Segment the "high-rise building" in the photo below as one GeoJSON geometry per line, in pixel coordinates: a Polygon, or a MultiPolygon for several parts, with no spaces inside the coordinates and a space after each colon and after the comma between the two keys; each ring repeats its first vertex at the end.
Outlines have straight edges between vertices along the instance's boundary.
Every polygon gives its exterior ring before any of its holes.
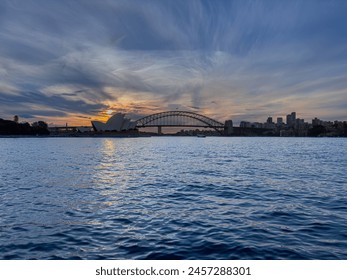
{"type": "Polygon", "coordinates": [[[287,126],[292,127],[295,125],[296,116],[296,112],[292,112],[291,114],[286,116],[286,118],[287,126]]]}
{"type": "Polygon", "coordinates": [[[295,122],[296,118],[296,112],[292,112],[291,115],[292,121],[295,122]]]}
{"type": "Polygon", "coordinates": [[[277,117],[277,125],[282,125],[283,123],[283,118],[281,117],[277,117]]]}
{"type": "Polygon", "coordinates": [[[291,124],[291,115],[287,115],[286,118],[286,123],[289,127],[291,124]]]}
{"type": "Polygon", "coordinates": [[[317,126],[322,125],[322,121],[316,117],[313,119],[312,120],[312,125],[313,127],[317,126]]]}

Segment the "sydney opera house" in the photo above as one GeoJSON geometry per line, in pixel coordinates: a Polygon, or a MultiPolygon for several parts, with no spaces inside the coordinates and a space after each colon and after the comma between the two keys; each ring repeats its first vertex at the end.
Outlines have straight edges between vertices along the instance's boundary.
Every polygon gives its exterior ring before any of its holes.
{"type": "Polygon", "coordinates": [[[125,114],[119,113],[116,114],[109,118],[109,120],[105,123],[98,121],[91,121],[94,131],[100,132],[111,131],[123,131],[132,130],[136,128],[136,122],[131,120],[127,118],[125,118],[125,114]]]}

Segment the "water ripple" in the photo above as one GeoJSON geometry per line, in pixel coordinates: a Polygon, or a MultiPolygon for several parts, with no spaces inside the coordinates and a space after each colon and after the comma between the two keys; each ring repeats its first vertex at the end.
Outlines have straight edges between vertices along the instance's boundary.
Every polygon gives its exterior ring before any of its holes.
{"type": "Polygon", "coordinates": [[[197,143],[197,139],[192,137],[179,138],[159,137],[155,138],[114,139],[73,139],[40,139],[32,138],[0,139],[0,201],[2,206],[0,224],[0,259],[347,259],[347,143],[344,139],[254,138],[221,138],[208,137],[197,143]]]}

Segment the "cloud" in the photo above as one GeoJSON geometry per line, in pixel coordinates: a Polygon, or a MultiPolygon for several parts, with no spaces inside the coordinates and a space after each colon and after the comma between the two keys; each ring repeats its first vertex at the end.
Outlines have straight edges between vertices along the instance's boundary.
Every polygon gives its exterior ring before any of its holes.
{"type": "Polygon", "coordinates": [[[88,104],[80,100],[69,100],[65,98],[61,95],[46,96],[42,93],[30,92],[22,92],[17,95],[9,95],[5,93],[0,92],[0,107],[1,111],[9,114],[10,115],[16,114],[21,115],[30,115],[31,117],[36,116],[55,116],[59,117],[62,116],[68,116],[70,112],[79,113],[89,114],[90,112],[101,111],[107,108],[101,104],[88,104]],[[13,109],[13,104],[16,104],[16,108],[13,109]]]}
{"type": "Polygon", "coordinates": [[[23,1],[1,1],[0,6],[0,108],[5,117],[21,113],[31,117],[39,115],[51,120],[55,113],[57,117],[102,117],[109,108],[137,116],[167,110],[174,107],[195,110],[221,120],[233,117],[263,119],[269,114],[285,114],[293,110],[299,110],[308,117],[313,117],[318,108],[326,118],[347,118],[346,114],[342,112],[346,94],[347,55],[346,6],[342,1],[157,1],[73,1],[27,0],[23,1]]]}

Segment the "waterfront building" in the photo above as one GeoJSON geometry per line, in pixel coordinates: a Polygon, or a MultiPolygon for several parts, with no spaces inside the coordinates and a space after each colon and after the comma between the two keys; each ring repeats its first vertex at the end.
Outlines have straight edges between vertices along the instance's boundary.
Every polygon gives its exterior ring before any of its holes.
{"type": "Polygon", "coordinates": [[[289,115],[287,115],[286,120],[287,126],[290,127],[294,127],[296,118],[296,112],[293,112],[289,115]]]}
{"type": "Polygon", "coordinates": [[[266,123],[263,124],[263,128],[270,129],[275,129],[275,123],[274,125],[272,117],[269,116],[267,119],[266,123]]]}
{"type": "MultiPolygon", "coordinates": [[[[284,123],[282,117],[277,117],[277,121],[276,124],[272,122],[272,117],[268,117],[266,122],[262,124],[255,122],[241,121],[240,128],[260,128],[269,130],[272,129],[272,135],[282,136],[286,137],[290,137],[321,136],[347,136],[347,121],[323,121],[317,118],[312,119],[312,124],[304,121],[304,119],[296,118],[296,112],[292,112],[286,116],[287,124],[284,123]]],[[[253,131],[254,135],[257,134],[261,135],[260,131],[253,131]]],[[[270,132],[268,130],[267,134],[268,136],[270,132]]],[[[249,136],[252,134],[243,134],[249,136]]],[[[233,131],[238,131],[237,128],[233,131]]]]}
{"type": "Polygon", "coordinates": [[[116,114],[109,118],[109,120],[105,123],[98,121],[91,121],[94,131],[100,132],[107,131],[121,131],[135,129],[136,127],[136,122],[129,121],[131,120],[127,118],[125,118],[125,114],[120,113],[116,113],[116,114]]]}
{"type": "Polygon", "coordinates": [[[297,136],[307,136],[308,127],[308,123],[306,123],[305,124],[304,119],[297,118],[295,121],[295,131],[297,136]]]}
{"type": "Polygon", "coordinates": [[[241,121],[239,126],[242,128],[250,128],[251,127],[251,123],[246,121],[241,121]]]}
{"type": "Polygon", "coordinates": [[[253,122],[241,121],[240,123],[240,127],[247,128],[264,128],[264,125],[261,123],[257,122],[253,122]]]}
{"type": "Polygon", "coordinates": [[[313,127],[317,126],[322,125],[322,121],[316,117],[313,119],[312,120],[312,125],[313,127]]]}
{"type": "Polygon", "coordinates": [[[290,126],[291,122],[291,115],[290,114],[286,116],[286,122],[287,126],[290,126]]]}

